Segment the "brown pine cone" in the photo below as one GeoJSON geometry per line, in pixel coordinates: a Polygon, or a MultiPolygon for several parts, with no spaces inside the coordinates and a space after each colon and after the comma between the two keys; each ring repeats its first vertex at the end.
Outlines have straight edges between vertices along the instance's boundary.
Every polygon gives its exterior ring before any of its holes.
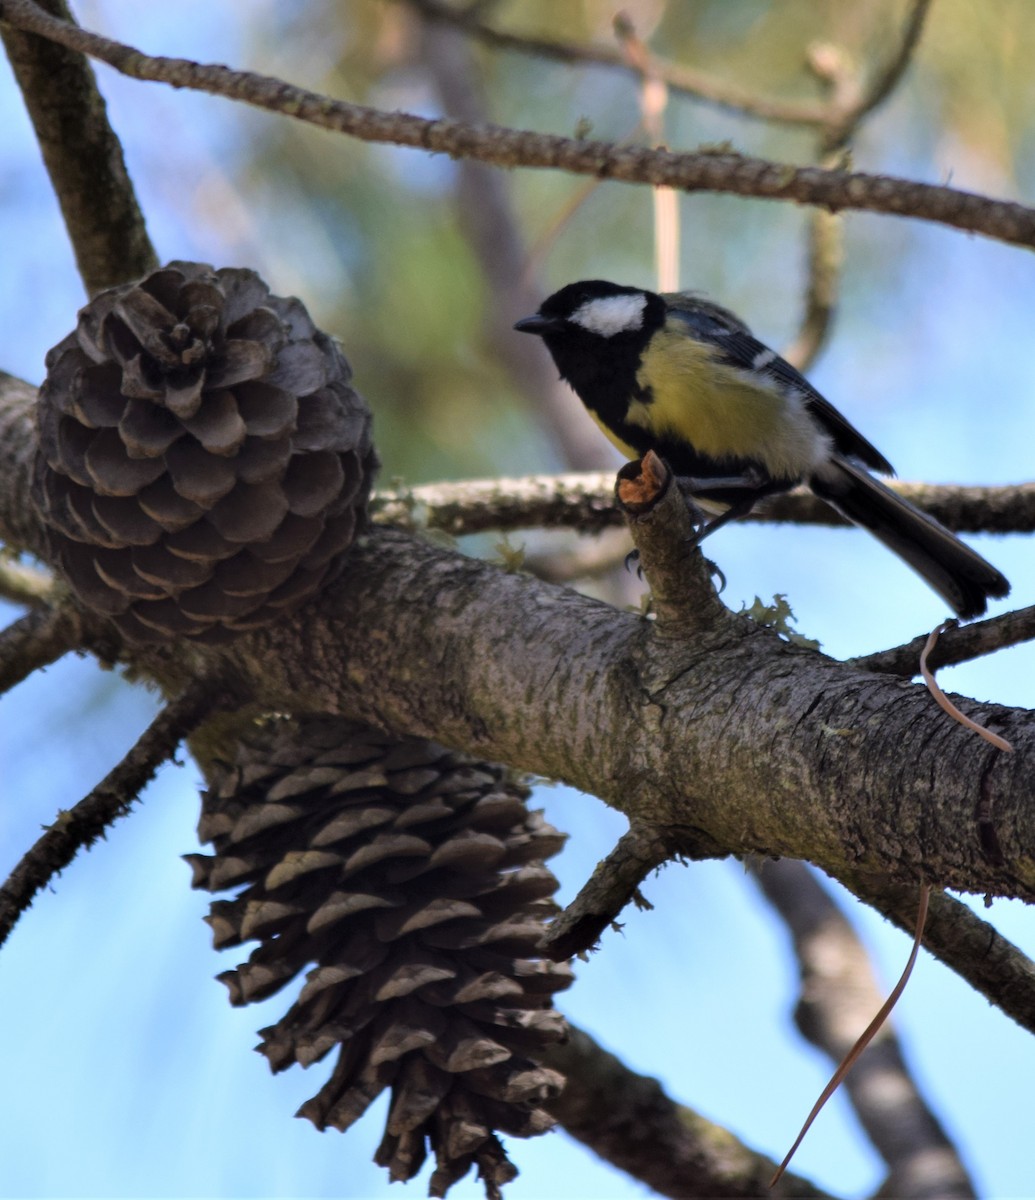
{"type": "Polygon", "coordinates": [[[538,957],[536,947],[555,906],[556,879],[542,863],[562,846],[563,836],[526,808],[527,789],[505,778],[502,768],[474,762],[421,739],[396,740],[335,718],[271,722],[252,743],[240,746],[236,762],[208,772],[214,788],[205,795],[198,836],[216,846],[215,856],[189,855],[196,888],[241,888],[235,899],[213,901],[209,920],[218,949],[259,940],[248,961],[221,975],[235,1005],[266,998],[309,966],[302,993],[279,1022],[261,1031],[260,1049],[276,1072],[296,1062],[306,1067],[337,1049],[337,1062],[327,1083],[298,1111],[320,1128],[347,1129],[386,1087],[392,1096],[384,1138],[375,1157],[397,1181],[413,1178],[431,1147],[437,1160],[430,1193],[440,1197],[475,1164],[491,1198],[516,1173],[496,1135],[534,1136],[553,1125],[542,1104],[559,1092],[563,1078],[538,1064],[537,1054],[564,1037],[564,1019],[552,1008],[552,994],[572,982],[570,968],[538,957]]]}
{"type": "Polygon", "coordinates": [[[350,385],[350,366],[332,339],[315,328],[299,299],[278,297],[251,271],[175,261],[138,283],[104,291],[80,311],[77,329],[49,352],[37,409],[38,446],[32,496],[48,529],[51,552],[75,593],[89,607],[109,616],[128,640],[154,642],[186,637],[215,642],[268,623],[309,597],[340,569],[343,554],[363,524],[377,461],[371,442],[369,409],[350,385]]]}

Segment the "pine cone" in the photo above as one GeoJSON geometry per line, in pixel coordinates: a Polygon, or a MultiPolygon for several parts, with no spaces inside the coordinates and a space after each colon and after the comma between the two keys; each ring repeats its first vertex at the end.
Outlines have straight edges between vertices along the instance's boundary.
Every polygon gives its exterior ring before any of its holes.
{"type": "Polygon", "coordinates": [[[298,1111],[320,1128],[347,1129],[386,1087],[392,1096],[384,1138],[375,1157],[399,1181],[416,1175],[430,1146],[438,1159],[430,1194],[440,1197],[476,1163],[490,1198],[515,1174],[495,1132],[530,1137],[554,1123],[542,1106],[564,1083],[558,1073],[537,1065],[537,1054],[564,1037],[564,1020],[552,1007],[551,994],[572,982],[569,967],[536,957],[545,922],[558,910],[551,898],[557,881],[542,862],[560,849],[564,837],[525,807],[527,790],[506,779],[501,768],[475,763],[422,739],[395,740],[337,719],[271,722],[254,743],[241,745],[236,763],[209,773],[214,786],[204,797],[199,837],[215,844],[215,856],[190,855],[195,885],[212,891],[242,886],[236,899],[213,901],[209,920],[218,949],[259,939],[248,961],[221,975],[234,1005],[265,999],[314,962],[298,999],[279,1022],[261,1031],[263,1053],[276,1073],[295,1062],[307,1067],[338,1047],[337,1062],[327,1083],[298,1111]]]}
{"type": "Polygon", "coordinates": [[[37,409],[38,449],[32,496],[48,529],[53,557],[82,603],[109,616],[130,641],[153,642],[185,637],[216,642],[265,624],[299,605],[340,569],[343,554],[363,524],[377,460],[370,441],[370,411],[349,384],[350,367],[330,337],[315,328],[300,300],[275,296],[253,271],[175,262],[135,284],[104,291],[80,311],[77,329],[49,352],[37,409]]]}

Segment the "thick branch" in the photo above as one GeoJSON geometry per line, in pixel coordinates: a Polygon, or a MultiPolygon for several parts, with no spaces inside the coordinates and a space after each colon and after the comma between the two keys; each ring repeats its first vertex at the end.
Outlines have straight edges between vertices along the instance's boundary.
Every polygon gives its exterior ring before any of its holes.
{"type": "MultiPolygon", "coordinates": [[[[286,622],[242,639],[223,653],[263,703],[347,714],[402,733],[413,733],[579,786],[645,823],[685,832],[691,848],[708,839],[732,853],[766,853],[809,859],[836,876],[861,868],[911,884],[923,876],[961,890],[1030,897],[1035,895],[1035,815],[1027,799],[1035,725],[1020,711],[962,703],[1015,743],[1016,754],[997,755],[939,712],[927,693],[792,646],[746,619],[726,614],[690,639],[660,637],[653,623],[570,592],[386,531],[355,548],[347,574],[307,610],[303,622],[286,622]],[[994,865],[984,858],[974,816],[979,796],[992,800],[1004,861],[994,865]]],[[[0,532],[34,532],[23,506],[30,439],[24,405],[0,409],[0,447],[21,446],[23,457],[10,459],[0,496],[0,532]]],[[[177,693],[213,652],[196,648],[188,663],[182,654],[154,654],[142,664],[177,693]]]]}
{"type": "MultiPolygon", "coordinates": [[[[81,277],[89,294],[148,272],[158,264],[126,168],[120,144],[107,119],[106,106],[88,62],[78,51],[5,24],[0,33],[35,130],[73,248],[81,277]]],[[[41,6],[67,24],[73,19],[64,0],[41,0],[41,6]]]]}
{"type": "MultiPolygon", "coordinates": [[[[403,733],[417,734],[543,775],[569,781],[678,841],[680,833],[691,849],[709,840],[726,852],[776,854],[811,860],[851,885],[856,874],[880,877],[882,890],[901,883],[912,897],[922,876],[965,891],[1030,898],[1035,894],[1035,814],[1029,801],[1035,723],[1022,711],[961,702],[1016,745],[1012,756],[990,750],[939,711],[925,691],[783,643],[774,633],[726,613],[690,639],[660,637],[652,622],[567,591],[463,557],[397,532],[380,531],[354,549],[345,575],[295,622],[284,622],[218,652],[200,647],[139,655],[136,666],[176,692],[217,662],[268,707],[345,714],[403,733]],[[1000,862],[986,859],[976,817],[993,822],[1003,854],[1000,862]]],[[[0,529],[10,537],[32,537],[33,523],[23,504],[31,439],[23,391],[5,413],[0,405],[0,447],[9,454],[0,489],[0,529]]]]}
{"type": "Polygon", "coordinates": [[[0,695],[9,690],[34,671],[55,661],[69,651],[82,645],[85,637],[84,621],[78,610],[71,606],[50,609],[35,609],[0,632],[0,695]]]}
{"type": "Polygon", "coordinates": [[[568,1081],[560,1097],[549,1105],[552,1112],[568,1132],[599,1155],[661,1195],[681,1199],[691,1197],[820,1197],[828,1195],[801,1177],[786,1174],[771,1193],[766,1186],[775,1166],[767,1157],[745,1146],[730,1132],[667,1097],[657,1080],[635,1073],[599,1045],[585,1032],[573,1027],[568,1043],[550,1052],[545,1064],[562,1072],[568,1081]]]}
{"type": "MultiPolygon", "coordinates": [[[[866,868],[911,885],[926,877],[961,890],[1035,897],[1035,814],[1028,800],[1035,722],[1023,712],[961,700],[960,705],[1012,740],[1017,752],[1002,756],[944,717],[924,689],[860,671],[781,641],[776,635],[730,613],[688,640],[661,636],[651,621],[394,533],[381,532],[353,551],[347,574],[307,610],[304,622],[280,624],[242,640],[226,653],[263,701],[293,710],[338,712],[401,732],[428,736],[482,757],[509,762],[600,796],[635,820],[683,833],[691,849],[709,839],[725,852],[776,854],[812,860],[836,876],[866,868]],[[992,799],[1003,863],[985,860],[974,813],[982,796],[992,799]]],[[[182,656],[156,657],[150,668],[181,687],[182,656]]]]}
{"type": "Polygon", "coordinates": [[[182,59],[147,56],[134,49],[48,16],[29,0],[0,0],[0,17],[19,28],[35,32],[101,60],[130,77],[217,94],[367,141],[395,144],[511,167],[549,168],[624,182],[666,186],[691,192],[709,191],[818,205],[831,210],[852,209],[915,217],[1019,245],[1035,246],[1035,209],[950,188],[892,177],[810,167],[801,168],[730,153],[681,154],[612,144],[447,120],[429,120],[405,113],[390,113],[333,99],[267,76],[182,59]]]}

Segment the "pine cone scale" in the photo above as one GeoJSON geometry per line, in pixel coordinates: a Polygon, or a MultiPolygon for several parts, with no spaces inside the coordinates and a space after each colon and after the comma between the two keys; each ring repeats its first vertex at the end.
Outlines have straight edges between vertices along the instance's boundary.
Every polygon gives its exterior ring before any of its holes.
{"type": "Polygon", "coordinates": [[[412,1178],[431,1148],[438,1162],[431,1189],[440,1193],[476,1165],[492,1196],[515,1173],[493,1131],[531,1137],[553,1124],[544,1106],[561,1089],[561,1076],[537,1063],[537,1056],[564,1035],[564,1019],[551,1007],[552,995],[571,984],[571,968],[538,958],[536,947],[554,911],[552,876],[534,851],[554,852],[564,840],[523,803],[525,792],[501,773],[417,739],[394,740],[336,719],[271,723],[234,763],[221,767],[205,800],[200,832],[215,843],[215,857],[191,856],[195,884],[212,890],[244,885],[238,901],[214,902],[209,921],[216,944],[228,947],[259,938],[249,960],[221,976],[235,1005],[266,996],[307,969],[305,984],[283,1019],[263,1030],[260,1049],[274,1071],[314,1063],[338,1045],[338,1060],[319,1093],[298,1110],[319,1128],[348,1129],[383,1090],[392,1090],[386,1133],[374,1157],[398,1179],[412,1178]]]}
{"type": "Polygon", "coordinates": [[[298,299],[273,296],[254,272],[175,262],[139,282],[102,293],[81,311],[76,329],[47,355],[48,374],[37,407],[38,445],[31,496],[45,525],[55,560],[82,602],[111,617],[127,639],[141,643],[187,636],[217,642],[277,619],[306,600],[336,574],[355,535],[366,524],[366,507],[377,463],[370,436],[370,413],[350,385],[351,370],[333,340],[316,329],[298,299]],[[135,573],[164,591],[160,599],[135,584],[135,573]],[[178,568],[167,563],[169,555],[194,565],[178,568]],[[136,554],[140,547],[161,547],[164,553],[136,554]]]}

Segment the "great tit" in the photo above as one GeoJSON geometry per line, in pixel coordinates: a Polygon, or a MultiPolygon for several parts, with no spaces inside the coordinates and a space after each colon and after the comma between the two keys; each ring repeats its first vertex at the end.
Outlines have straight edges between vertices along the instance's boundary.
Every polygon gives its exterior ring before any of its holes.
{"type": "Polygon", "coordinates": [[[516,322],[515,329],[542,337],[560,372],[614,445],[630,459],[655,450],[677,476],[689,479],[688,489],[707,510],[721,514],[701,530],[698,540],[731,519],[745,515],[764,497],[803,484],[851,521],[869,531],[921,575],[961,618],[972,618],[986,611],[988,597],[1004,597],[1011,586],[1001,573],[941,525],[870,476],[867,468],[892,476],[893,467],[796,369],[757,339],[737,316],[691,292],[661,294],[599,280],[571,283],[545,300],[536,314],[516,322]]]}

